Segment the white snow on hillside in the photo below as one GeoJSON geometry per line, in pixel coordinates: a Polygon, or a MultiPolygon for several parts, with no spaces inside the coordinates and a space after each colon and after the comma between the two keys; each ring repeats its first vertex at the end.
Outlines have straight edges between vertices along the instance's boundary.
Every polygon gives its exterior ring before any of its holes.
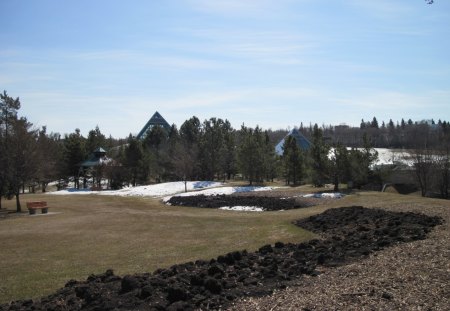
{"type": "MultiPolygon", "coordinates": [[[[160,197],[180,193],[185,191],[185,182],[169,182],[167,183],[163,183],[151,185],[132,187],[116,190],[92,191],[88,189],[69,189],[47,193],[54,195],[67,195],[76,194],[81,195],[86,194],[109,195],[126,197],[127,196],[152,197],[160,197]]],[[[187,190],[190,191],[196,191],[195,190],[222,186],[224,184],[220,182],[202,181],[191,181],[187,183],[187,190]]]]}
{"type": "MultiPolygon", "coordinates": [[[[374,167],[388,165],[397,164],[401,164],[409,166],[413,166],[413,162],[409,159],[408,160],[409,154],[407,151],[397,149],[379,148],[373,148],[378,154],[378,158],[373,165],[374,167]]],[[[329,160],[334,158],[334,148],[331,148],[328,155],[329,160]]],[[[347,150],[351,150],[351,147],[347,147],[347,150]]],[[[362,150],[362,148],[357,148],[358,150],[362,150]]]]}
{"type": "Polygon", "coordinates": [[[410,157],[410,156],[408,152],[402,150],[394,149],[379,148],[375,148],[375,149],[378,153],[378,158],[376,162],[373,164],[376,166],[384,165],[401,164],[409,166],[413,165],[412,161],[407,158],[410,157]]]}

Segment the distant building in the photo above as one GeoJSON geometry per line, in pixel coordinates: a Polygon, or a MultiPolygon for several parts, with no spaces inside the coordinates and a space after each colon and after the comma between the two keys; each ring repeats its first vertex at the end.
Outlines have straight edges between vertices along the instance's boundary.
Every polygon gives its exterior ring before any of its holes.
{"type": "Polygon", "coordinates": [[[135,138],[140,139],[144,139],[149,131],[155,126],[160,126],[164,129],[169,133],[171,127],[167,121],[156,111],[154,114],[142,129],[135,138]]]}
{"type": "Polygon", "coordinates": [[[112,160],[106,157],[106,152],[103,148],[99,147],[89,156],[87,160],[83,161],[79,166],[84,169],[86,169],[105,164],[111,161],[112,160]]]}
{"type": "Polygon", "coordinates": [[[283,148],[285,141],[288,136],[291,136],[296,139],[297,145],[298,143],[299,148],[305,151],[309,150],[311,146],[312,145],[310,141],[301,134],[297,128],[295,128],[290,132],[277,144],[275,148],[275,152],[279,155],[283,155],[283,148]]]}
{"type": "Polygon", "coordinates": [[[101,183],[104,167],[106,164],[110,165],[114,161],[106,156],[106,152],[103,148],[99,147],[91,153],[87,159],[79,164],[80,169],[78,175],[83,177],[83,188],[87,188],[88,178],[92,178],[92,190],[101,190],[101,183]]]}

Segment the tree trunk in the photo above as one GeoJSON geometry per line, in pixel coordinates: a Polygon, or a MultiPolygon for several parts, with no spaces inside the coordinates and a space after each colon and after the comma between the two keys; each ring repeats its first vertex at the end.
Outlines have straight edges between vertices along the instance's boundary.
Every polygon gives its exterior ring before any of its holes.
{"type": "Polygon", "coordinates": [[[16,199],[16,211],[17,213],[21,213],[22,212],[21,207],[21,205],[19,197],[19,191],[17,191],[15,195],[16,199]]]}
{"type": "Polygon", "coordinates": [[[339,179],[337,174],[335,174],[334,179],[334,191],[337,192],[339,191],[339,179]]]}

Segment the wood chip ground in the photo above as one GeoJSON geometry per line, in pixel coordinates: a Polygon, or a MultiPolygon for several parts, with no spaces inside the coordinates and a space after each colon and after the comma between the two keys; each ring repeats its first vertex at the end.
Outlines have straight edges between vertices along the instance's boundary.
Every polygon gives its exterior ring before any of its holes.
{"type": "Polygon", "coordinates": [[[445,223],[437,227],[432,231],[427,239],[395,246],[372,254],[369,258],[348,265],[330,269],[323,269],[318,277],[302,276],[294,286],[276,292],[270,296],[259,298],[247,298],[236,302],[229,310],[245,310],[249,311],[264,310],[410,310],[450,310],[450,205],[448,201],[442,201],[442,205],[421,205],[417,204],[405,207],[404,205],[383,207],[388,210],[418,212],[443,218],[445,223]]]}

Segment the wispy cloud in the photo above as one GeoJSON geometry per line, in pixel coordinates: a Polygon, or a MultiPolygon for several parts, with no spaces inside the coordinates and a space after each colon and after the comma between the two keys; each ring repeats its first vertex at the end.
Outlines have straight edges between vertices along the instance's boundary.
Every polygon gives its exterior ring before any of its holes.
{"type": "Polygon", "coordinates": [[[77,59],[94,62],[98,61],[103,62],[108,62],[121,63],[129,65],[136,65],[162,68],[179,69],[189,69],[193,68],[200,69],[206,69],[217,68],[221,66],[220,63],[214,60],[206,59],[199,57],[187,57],[178,55],[170,56],[171,55],[163,56],[158,55],[158,52],[152,55],[138,51],[126,50],[103,50],[101,51],[90,51],[86,52],[72,53],[70,57],[77,59]]]}
{"type": "Polygon", "coordinates": [[[266,0],[248,0],[244,1],[240,0],[187,0],[187,3],[193,8],[200,11],[209,13],[220,14],[237,15],[246,14],[257,15],[267,11],[268,6],[274,3],[274,1],[266,0]]]}
{"type": "Polygon", "coordinates": [[[366,14],[371,15],[378,18],[387,19],[396,19],[410,14],[414,12],[412,6],[407,4],[404,2],[392,1],[388,0],[366,1],[355,0],[351,0],[346,3],[352,6],[363,11],[366,14]]]}
{"type": "Polygon", "coordinates": [[[184,48],[188,50],[195,50],[209,55],[225,57],[236,59],[242,59],[248,61],[290,65],[303,63],[305,54],[314,51],[319,45],[319,41],[308,35],[303,35],[289,31],[277,30],[270,31],[234,30],[216,28],[212,29],[178,29],[179,32],[185,35],[196,39],[199,43],[192,45],[187,44],[184,48]]]}

